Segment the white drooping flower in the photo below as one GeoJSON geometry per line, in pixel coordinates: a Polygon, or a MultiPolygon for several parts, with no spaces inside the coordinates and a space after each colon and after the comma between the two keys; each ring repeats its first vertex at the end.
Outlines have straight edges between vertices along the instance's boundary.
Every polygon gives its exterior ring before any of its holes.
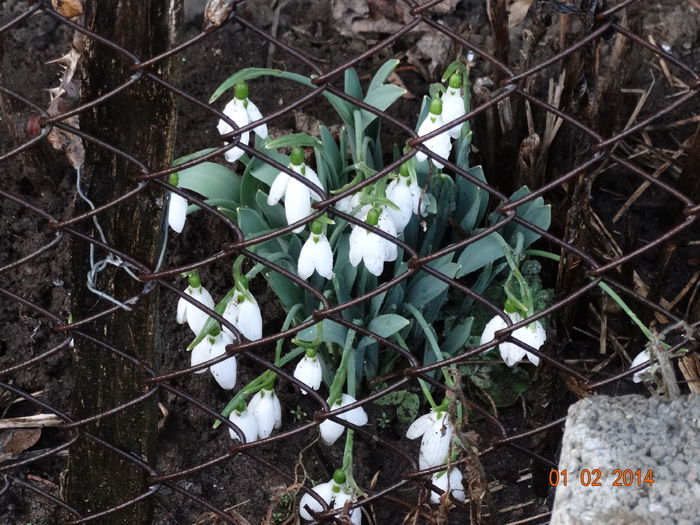
{"type": "MultiPolygon", "coordinates": [[[[347,504],[350,505],[357,501],[356,492],[346,484],[346,473],[342,470],[337,470],[330,481],[316,485],[311,490],[323,500],[327,506],[336,509],[343,509],[347,504]]],[[[318,500],[310,494],[305,493],[300,500],[299,505],[299,514],[302,519],[310,521],[314,519],[307,508],[316,513],[321,512],[325,509],[318,500]]],[[[343,512],[335,516],[347,516],[353,525],[361,525],[361,518],[362,514],[360,508],[348,509],[347,515],[343,512]]]]}
{"type": "MultiPolygon", "coordinates": [[[[454,73],[450,78],[448,86],[441,99],[443,105],[442,118],[444,123],[448,123],[465,115],[466,113],[464,101],[461,93],[462,79],[460,73],[454,73]]],[[[459,138],[464,123],[461,123],[447,130],[450,137],[454,139],[459,138]]]]}
{"type": "Polygon", "coordinates": [[[400,210],[396,210],[388,206],[385,209],[394,222],[398,234],[402,233],[406,226],[409,222],[413,214],[419,215],[424,210],[418,210],[421,203],[421,189],[418,185],[415,176],[410,174],[405,164],[401,166],[400,175],[389,183],[386,189],[386,197],[396,205],[400,210]]]}
{"type": "MultiPolygon", "coordinates": [[[[218,334],[205,336],[193,349],[191,353],[191,366],[195,366],[225,354],[226,350],[226,346],[233,343],[232,338],[224,332],[219,332],[218,334]]],[[[222,361],[211,365],[208,370],[210,371],[219,385],[226,390],[230,390],[235,386],[237,375],[237,363],[234,355],[222,361]]],[[[194,372],[196,373],[202,373],[207,371],[207,368],[194,372]]]]}
{"type": "MultiPolygon", "coordinates": [[[[226,307],[222,316],[229,322],[236,327],[243,336],[250,341],[257,340],[262,338],[262,315],[258,304],[254,297],[248,292],[244,293],[236,291],[226,307]]],[[[224,332],[233,337],[233,333],[224,326],[223,328],[224,332]]]]}
{"type": "Polygon", "coordinates": [[[407,430],[406,437],[409,439],[416,439],[422,436],[419,457],[419,467],[421,470],[444,464],[448,461],[454,433],[454,429],[446,411],[432,411],[427,414],[422,415],[411,424],[407,430]]]}
{"type": "MultiPolygon", "coordinates": [[[[451,493],[454,498],[460,501],[466,501],[466,496],[462,482],[463,476],[460,470],[456,468],[453,468],[448,471],[444,471],[433,474],[431,481],[432,484],[439,488],[445,493],[451,493]]],[[[435,491],[431,491],[430,501],[434,504],[439,504],[442,495],[435,491]]]]}
{"type": "MultiPolygon", "coordinates": [[[[306,508],[307,506],[314,512],[321,512],[324,508],[315,498],[309,494],[305,493],[302,497],[299,504],[299,513],[301,518],[310,521],[314,519],[306,508]]],[[[331,506],[335,496],[333,489],[336,485],[333,480],[317,485],[311,489],[314,492],[330,507],[331,506]]]]}
{"type": "MultiPolygon", "coordinates": [[[[538,349],[543,345],[546,339],[546,332],[540,321],[536,321],[528,325],[519,328],[512,333],[513,338],[526,344],[533,348],[538,349]]],[[[508,366],[513,366],[525,356],[536,367],[539,363],[539,357],[527,351],[516,344],[507,341],[499,344],[499,349],[501,357],[508,366]]],[[[485,327],[481,337],[481,344],[487,343],[495,338],[495,333],[508,327],[507,323],[502,317],[497,315],[488,322],[485,327]]],[[[522,316],[517,312],[507,314],[512,323],[517,323],[523,320],[522,316]]]]}
{"type": "MultiPolygon", "coordinates": [[[[177,306],[176,321],[180,325],[186,322],[195,335],[198,335],[209,317],[208,314],[197,306],[190,303],[183,298],[179,298],[177,306]]],[[[204,306],[210,309],[214,310],[214,302],[211,295],[201,284],[198,276],[194,275],[189,278],[190,285],[183,292],[204,306]]]]}
{"type": "Polygon", "coordinates": [[[352,213],[354,209],[360,205],[360,193],[356,192],[337,201],[334,206],[338,210],[347,213],[352,213]]]}
{"type": "Polygon", "coordinates": [[[175,232],[180,233],[182,232],[186,219],[186,215],[188,204],[188,202],[185,198],[178,194],[171,192],[170,195],[170,199],[168,207],[168,224],[175,232]]]}
{"type": "MultiPolygon", "coordinates": [[[[653,375],[656,366],[648,366],[634,373],[633,380],[635,383],[639,383],[653,375]]],[[[636,367],[650,361],[651,358],[649,350],[642,350],[633,360],[630,366],[630,368],[636,367]]]]}
{"type": "Polygon", "coordinates": [[[255,394],[248,404],[248,409],[256,420],[259,438],[264,439],[270,436],[273,429],[277,429],[281,427],[282,421],[282,416],[281,405],[274,389],[262,389],[255,394]]]}
{"type": "MultiPolygon", "coordinates": [[[[224,108],[223,113],[235,123],[240,128],[263,118],[257,106],[248,99],[248,94],[249,90],[245,81],[235,85],[234,92],[234,97],[224,108]]],[[[230,162],[234,162],[240,158],[244,152],[241,148],[237,147],[225,151],[225,159],[230,162]]],[[[232,132],[233,128],[223,120],[220,120],[217,126],[218,131],[222,135],[232,132]]],[[[262,139],[266,139],[268,135],[267,124],[262,124],[254,128],[254,132],[262,139]]],[[[247,131],[240,136],[240,144],[249,145],[249,132],[247,131]]]]}
{"type": "MultiPolygon", "coordinates": [[[[327,445],[331,445],[344,433],[345,426],[326,418],[320,425],[320,433],[322,441],[327,445]]],[[[359,426],[364,426],[368,421],[368,417],[365,411],[361,406],[337,415],[338,418],[352,424],[359,426]]],[[[340,408],[356,402],[355,398],[347,394],[342,394],[341,400],[335,402],[329,409],[336,410],[340,408]]]]}
{"type": "MultiPolygon", "coordinates": [[[[283,199],[284,201],[287,224],[292,224],[303,219],[311,214],[311,200],[320,201],[320,195],[311,189],[307,185],[283,172],[280,172],[271,185],[267,201],[268,205],[273,206],[283,199]]],[[[299,148],[293,148],[290,158],[289,168],[303,177],[318,188],[324,190],[320,180],[314,170],[304,164],[303,150],[299,148]]],[[[294,233],[299,233],[305,229],[303,225],[293,229],[294,233]]]]}
{"type": "MultiPolygon", "coordinates": [[[[381,275],[384,267],[384,263],[396,260],[398,253],[396,244],[376,234],[361,226],[353,225],[349,238],[349,261],[355,267],[362,261],[369,272],[377,276],[381,275]]],[[[365,205],[358,214],[357,218],[377,227],[393,237],[397,236],[396,226],[385,207],[380,210],[365,205]]]]}
{"type": "Polygon", "coordinates": [[[311,232],[308,238],[302,247],[298,261],[298,275],[303,279],[308,279],[315,271],[320,275],[328,279],[333,279],[333,252],[329,242],[323,230],[323,225],[317,221],[314,221],[311,226],[311,232]]]}
{"type": "MultiPolygon", "coordinates": [[[[322,380],[322,369],[320,361],[315,350],[307,350],[306,354],[297,364],[294,371],[294,377],[309,387],[314,390],[318,390],[322,380]]],[[[301,391],[303,395],[307,394],[306,390],[302,388],[301,391]]]]}
{"type": "MultiPolygon", "coordinates": [[[[245,442],[250,443],[258,440],[258,429],[256,419],[246,407],[242,411],[235,409],[229,416],[230,421],[241,430],[245,437],[245,442]]],[[[239,435],[230,428],[229,429],[230,437],[234,440],[240,441],[239,435]]]]}
{"type": "MultiPolygon", "coordinates": [[[[442,114],[442,100],[435,98],[430,102],[430,110],[425,119],[418,128],[418,136],[421,137],[441,127],[445,124],[442,114]]],[[[445,159],[449,157],[452,146],[450,136],[448,132],[443,132],[423,142],[423,146],[433,152],[437,155],[445,159]]],[[[417,151],[416,158],[418,162],[426,161],[427,155],[421,151],[417,151]]],[[[440,161],[436,160],[431,157],[431,161],[438,169],[444,166],[440,161]]]]}
{"type": "MultiPolygon", "coordinates": [[[[351,505],[357,500],[355,494],[341,488],[339,492],[336,495],[333,504],[333,509],[343,509],[347,503],[351,505]]],[[[360,508],[349,509],[347,515],[353,525],[360,525],[362,513],[360,508]]]]}

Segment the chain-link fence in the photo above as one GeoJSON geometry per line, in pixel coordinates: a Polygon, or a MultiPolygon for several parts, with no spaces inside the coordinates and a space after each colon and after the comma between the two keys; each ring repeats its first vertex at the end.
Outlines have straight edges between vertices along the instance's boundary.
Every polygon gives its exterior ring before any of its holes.
{"type": "MultiPolygon", "coordinates": [[[[549,473],[555,466],[567,406],[580,397],[640,391],[631,378],[645,367],[629,365],[648,342],[637,326],[651,326],[651,345],[670,357],[663,388],[698,392],[697,328],[700,318],[697,224],[700,191],[699,158],[697,3],[692,0],[665,0],[652,8],[645,2],[463,1],[273,2],[265,6],[211,1],[207,19],[189,18],[185,36],[159,28],[163,40],[142,56],[97,30],[109,3],[121,42],[140,44],[130,30],[177,19],[181,6],[175,1],[124,14],[133,2],[42,1],[6,3],[1,26],[0,114],[6,127],[0,155],[2,210],[0,383],[2,408],[0,514],[7,523],[107,520],[166,523],[294,523],[300,496],[332,476],[343,450],[319,445],[317,428],[327,418],[355,431],[355,478],[364,495],[345,509],[322,508],[316,519],[341,521],[356,507],[368,523],[547,523],[551,499],[549,473]],[[321,195],[304,225],[322,216],[366,228],[401,248],[405,265],[403,273],[384,272],[375,287],[350,298],[325,294],[257,248],[267,241],[289,237],[293,225],[250,237],[237,220],[193,193],[168,184],[170,175],[221,157],[234,148],[300,181],[304,177],[243,138],[263,122],[278,131],[318,131],[318,124],[332,126],[328,94],[380,119],[386,136],[400,146],[390,163],[354,187],[321,195]],[[554,297],[534,317],[549,322],[547,345],[527,350],[542,361],[536,371],[512,379],[505,394],[476,372],[493,362],[475,336],[441,359],[424,360],[423,350],[343,314],[370,303],[414,276],[428,277],[493,315],[503,310],[484,285],[434,263],[515,226],[531,233],[537,250],[556,255],[536,273],[554,297]],[[471,63],[471,108],[457,123],[470,122],[474,137],[465,156],[480,160],[485,176],[443,158],[444,171],[482,191],[493,221],[475,233],[444,217],[451,241],[424,252],[339,208],[340,200],[395,172],[418,152],[437,157],[424,143],[445,129],[419,137],[414,128],[426,86],[453,59],[471,63]],[[246,445],[230,439],[226,426],[241,439],[243,432],[220,413],[230,399],[198,372],[212,364],[191,366],[184,332],[174,324],[177,299],[199,304],[184,292],[181,273],[196,270],[214,293],[225,291],[232,262],[242,254],[246,271],[256,265],[315,298],[312,318],[293,326],[261,276],[250,283],[264,314],[263,338],[229,346],[216,363],[237,355],[240,385],[266,370],[275,372],[284,414],[281,430],[246,445]],[[275,366],[275,346],[326,320],[370,339],[395,365],[357,389],[357,402],[332,411],[323,395],[300,396],[300,383],[286,366],[275,366]],[[417,445],[405,438],[406,425],[396,419],[402,396],[421,391],[419,380],[460,406],[462,452],[452,466],[463,470],[466,502],[451,498],[430,506],[431,476],[442,467],[419,469],[417,445]],[[280,78],[252,81],[264,120],[240,127],[207,99],[216,86],[242,67],[276,67],[312,79],[294,90],[280,78]],[[390,80],[407,90],[397,109],[382,110],[341,88],[352,67],[363,83],[385,60],[398,56],[404,60],[390,80]],[[37,48],[25,56],[64,49],[62,84],[45,110],[40,91],[53,85],[50,66],[21,63],[23,46],[37,48]],[[161,212],[173,192],[201,208],[181,237],[169,234],[161,212]],[[170,129],[149,135],[138,130],[173,123],[175,103],[181,104],[175,151],[183,155],[208,147],[212,149],[173,168],[170,129]],[[144,120],[124,121],[110,104],[133,95],[144,120]],[[553,206],[550,228],[522,210],[542,200],[553,206]],[[356,426],[341,416],[359,405],[371,416],[368,426],[356,426]],[[116,501],[89,495],[129,481],[116,501]],[[221,118],[232,126],[225,145],[214,127],[221,118]],[[148,333],[160,340],[158,353],[143,353],[148,333]],[[455,383],[448,387],[434,372],[450,366],[455,383]],[[18,85],[23,66],[35,75],[35,85],[18,85]],[[124,178],[94,186],[99,171],[124,178]],[[112,477],[84,469],[100,463],[112,477]],[[123,25],[132,15],[151,19],[123,25]],[[109,49],[111,63],[96,50],[109,49]],[[512,193],[525,184],[531,192],[512,193]]],[[[444,319],[435,319],[431,333],[443,344],[444,319]]],[[[518,341],[510,335],[527,321],[500,332],[499,341],[518,341]]],[[[342,144],[338,125],[327,135],[342,144]]],[[[206,312],[229,327],[219,311],[206,312]]]]}

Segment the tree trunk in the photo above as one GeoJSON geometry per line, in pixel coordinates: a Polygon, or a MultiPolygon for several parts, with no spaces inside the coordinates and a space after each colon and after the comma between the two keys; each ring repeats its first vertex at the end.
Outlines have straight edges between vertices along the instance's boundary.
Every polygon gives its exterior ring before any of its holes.
{"type": "MultiPolygon", "coordinates": [[[[145,77],[126,90],[81,114],[81,130],[128,153],[153,170],[171,164],[176,116],[175,96],[145,77]]],[[[148,472],[129,458],[84,435],[70,450],[69,466],[64,489],[66,500],[84,516],[101,512],[128,501],[148,491],[148,472]]],[[[145,60],[174,46],[182,9],[182,0],[86,0],[85,26],[145,60]]],[[[82,328],[84,332],[155,368],[159,360],[158,323],[159,292],[157,287],[143,295],[144,283],[138,282],[124,270],[110,266],[99,274],[97,286],[100,290],[121,301],[141,295],[130,312],[121,309],[82,328]]],[[[75,385],[71,415],[76,419],[86,418],[122,405],[148,392],[144,369],[104,347],[84,338],[75,337],[75,385]]],[[[162,245],[162,212],[164,197],[162,189],[153,184],[128,200],[97,216],[109,245],[151,268],[155,266],[162,245]]],[[[152,396],[145,401],[80,428],[139,460],[155,465],[155,443],[157,435],[157,398],[152,396]]],[[[102,147],[87,141],[82,186],[96,206],[106,203],[136,187],[133,177],[141,174],[138,166],[102,147]]],[[[128,80],[133,73],[130,61],[109,47],[90,40],[85,51],[81,92],[82,102],[93,100],[128,80]]],[[[89,244],[76,238],[72,248],[72,313],[76,322],[114,306],[87,290],[86,275],[89,269],[89,244]]],[[[152,521],[151,497],[146,500],[100,518],[99,524],[146,524],[152,521]]],[[[173,76],[173,62],[165,61],[155,66],[156,73],[167,79],[173,76]]],[[[88,220],[77,226],[97,238],[92,222],[88,220]]],[[[96,248],[96,258],[101,259],[108,254],[96,248]]]]}

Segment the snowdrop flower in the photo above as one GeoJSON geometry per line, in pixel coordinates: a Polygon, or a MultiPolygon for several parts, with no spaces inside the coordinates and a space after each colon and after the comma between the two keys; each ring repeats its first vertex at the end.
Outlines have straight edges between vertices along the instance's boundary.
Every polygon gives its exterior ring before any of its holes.
{"type": "MultiPolygon", "coordinates": [[[[349,261],[355,267],[362,261],[369,272],[377,276],[381,275],[385,261],[395,261],[398,253],[396,244],[376,234],[361,226],[354,225],[349,238],[349,261]]],[[[396,226],[385,207],[380,210],[365,205],[356,216],[371,226],[376,226],[381,230],[394,237],[398,236],[396,226]]]]}
{"type": "Polygon", "coordinates": [[[352,213],[352,211],[360,205],[360,192],[355,193],[350,195],[343,198],[335,203],[335,208],[340,211],[347,213],[352,213]]]}
{"type": "MultiPolygon", "coordinates": [[[[319,512],[323,511],[323,506],[314,497],[309,494],[305,493],[302,497],[299,504],[299,513],[301,518],[310,521],[314,519],[306,508],[307,506],[314,512],[319,512]]],[[[337,486],[333,480],[319,484],[312,488],[313,493],[314,492],[330,507],[334,498],[333,488],[337,486]]]]}
{"type": "MultiPolygon", "coordinates": [[[[461,501],[466,501],[466,496],[462,482],[463,476],[460,470],[455,468],[448,470],[433,474],[431,481],[432,484],[439,488],[445,493],[451,493],[454,498],[461,501]]],[[[438,504],[442,496],[435,491],[431,491],[430,501],[434,504],[438,504]]]]}
{"type": "MultiPolygon", "coordinates": [[[[526,344],[538,350],[544,343],[546,339],[546,333],[544,328],[539,321],[535,322],[516,330],[511,334],[513,338],[526,344]]],[[[536,366],[539,364],[539,357],[527,351],[516,344],[507,341],[499,344],[499,349],[501,357],[507,365],[511,367],[526,356],[529,361],[536,366]]],[[[485,327],[481,337],[481,344],[487,343],[495,338],[495,332],[508,328],[508,326],[501,316],[497,315],[488,322],[485,327]]],[[[512,323],[517,323],[523,320],[522,316],[517,312],[507,314],[512,323]]]]}
{"type": "Polygon", "coordinates": [[[311,226],[311,233],[301,249],[298,261],[298,275],[303,279],[308,279],[315,271],[320,275],[328,279],[333,279],[333,253],[329,242],[324,232],[324,226],[318,221],[314,221],[311,226]]]}
{"type": "MultiPolygon", "coordinates": [[[[254,297],[247,291],[244,293],[237,290],[227,305],[222,316],[229,322],[234,325],[245,338],[251,341],[261,339],[262,337],[262,318],[260,309],[258,304],[254,297]]],[[[229,336],[234,337],[233,333],[225,327],[223,329],[229,336]]]]}
{"type": "MultiPolygon", "coordinates": [[[[341,469],[337,469],[333,475],[333,479],[327,482],[316,485],[312,490],[325,502],[327,506],[336,509],[342,509],[348,502],[352,503],[356,501],[354,493],[346,484],[346,473],[341,469]]],[[[320,512],[324,510],[323,506],[310,494],[305,493],[300,500],[299,505],[299,513],[301,518],[310,521],[314,519],[307,509],[306,506],[314,512],[320,512]]],[[[361,509],[351,509],[348,514],[350,521],[353,525],[361,525],[361,509]]]]}
{"type": "MultiPolygon", "coordinates": [[[[328,445],[332,445],[344,432],[345,426],[326,418],[320,425],[320,433],[322,441],[328,445]]],[[[368,417],[365,411],[362,407],[358,407],[349,411],[337,415],[338,418],[352,424],[359,426],[364,426],[368,421],[368,417]]],[[[347,394],[343,394],[341,400],[335,402],[330,408],[332,411],[356,402],[355,398],[347,394]]]]}
{"type": "MultiPolygon", "coordinates": [[[[198,335],[209,317],[209,315],[198,307],[190,303],[184,299],[180,298],[177,305],[176,322],[181,325],[186,322],[195,335],[198,335]]],[[[189,285],[184,292],[192,298],[202,304],[203,306],[213,310],[214,308],[214,302],[211,295],[201,284],[200,277],[196,274],[189,275],[189,285]]]]}
{"type": "MultiPolygon", "coordinates": [[[[188,200],[178,194],[171,192],[168,208],[168,224],[176,233],[181,233],[185,223],[188,204],[188,200]]],[[[179,177],[177,173],[170,174],[170,184],[178,187],[179,177]]]]}
{"type": "MultiPolygon", "coordinates": [[[[285,214],[289,225],[303,219],[311,214],[311,200],[320,201],[320,195],[301,182],[281,171],[271,185],[267,203],[271,206],[277,204],[283,197],[285,204],[285,214]]],[[[289,168],[303,176],[314,185],[323,190],[323,186],[314,170],[305,165],[303,152],[301,148],[296,147],[291,151],[289,168]]],[[[294,233],[299,233],[305,229],[303,225],[293,229],[294,233]]]]}
{"type": "MultiPolygon", "coordinates": [[[[442,114],[443,104],[440,99],[435,98],[431,101],[429,114],[421,124],[418,129],[418,136],[421,137],[443,126],[444,122],[442,114]]],[[[444,132],[423,142],[423,146],[430,150],[440,157],[448,159],[452,146],[449,133],[444,132]]],[[[426,161],[427,155],[421,151],[417,151],[416,158],[418,162],[426,161]]],[[[443,164],[435,159],[431,158],[431,162],[438,168],[442,168],[443,164]]]]}
{"type": "MultiPolygon", "coordinates": [[[[322,380],[322,370],[319,358],[318,359],[316,349],[307,349],[305,355],[298,363],[294,371],[294,377],[309,387],[314,390],[318,390],[322,380]]],[[[301,391],[303,395],[307,394],[306,390],[302,388],[301,391]]]]}
{"type": "Polygon", "coordinates": [[[400,210],[396,210],[388,206],[385,209],[393,221],[396,227],[397,234],[402,233],[405,227],[410,221],[412,214],[419,215],[419,206],[421,202],[421,189],[418,185],[415,176],[411,176],[407,166],[405,164],[400,167],[400,175],[389,183],[386,189],[386,197],[396,205],[400,210]]]}
{"type": "MultiPolygon", "coordinates": [[[[656,367],[648,366],[634,373],[633,380],[635,383],[639,383],[652,375],[656,367]]],[[[649,350],[644,350],[637,355],[633,360],[630,366],[632,368],[643,364],[651,359],[649,350]]]]}
{"type": "MultiPolygon", "coordinates": [[[[226,346],[233,343],[232,338],[224,332],[221,332],[217,329],[207,336],[199,343],[194,348],[191,353],[191,366],[195,366],[202,363],[218,357],[226,353],[226,346]]],[[[235,386],[237,375],[237,364],[235,356],[231,357],[213,365],[209,369],[217,382],[223,389],[230,390],[235,386]]],[[[205,373],[207,369],[202,369],[194,373],[205,373]]]]}
{"type": "MultiPolygon", "coordinates": [[[[346,503],[353,504],[357,500],[354,494],[342,489],[335,496],[333,507],[335,509],[341,509],[345,507],[346,503]]],[[[362,514],[361,509],[357,508],[348,510],[347,516],[353,525],[361,525],[361,520],[362,514]]]]}
{"type": "Polygon", "coordinates": [[[257,424],[259,438],[264,439],[270,436],[273,429],[277,429],[281,427],[282,419],[281,405],[274,388],[264,388],[256,393],[250,401],[248,407],[257,424]]]}
{"type": "MultiPolygon", "coordinates": [[[[238,127],[242,127],[263,118],[257,106],[248,99],[249,88],[246,82],[237,83],[234,89],[234,97],[224,108],[223,113],[235,123],[238,127]]],[[[235,147],[225,152],[225,157],[228,162],[234,162],[240,158],[244,153],[241,148],[235,147]]],[[[223,120],[220,120],[217,126],[218,131],[222,135],[232,132],[233,128],[223,120]]],[[[268,135],[267,124],[262,124],[253,130],[261,139],[266,139],[268,135]]],[[[240,144],[249,145],[249,132],[245,131],[240,137],[240,144]]]]}
{"type": "MultiPolygon", "coordinates": [[[[462,81],[462,77],[459,72],[455,72],[450,78],[448,87],[441,99],[443,106],[442,118],[445,123],[452,121],[466,114],[464,102],[461,92],[462,81]]],[[[455,139],[459,138],[464,122],[449,129],[448,132],[451,138],[455,139]]]]}
{"type": "MultiPolygon", "coordinates": [[[[244,435],[246,443],[250,443],[258,440],[258,428],[256,419],[243,403],[243,406],[236,409],[229,415],[229,421],[239,428],[244,435]]],[[[240,440],[239,435],[230,428],[229,429],[230,437],[234,440],[240,440]]]]}
{"type": "Polygon", "coordinates": [[[406,437],[409,439],[416,439],[422,436],[419,457],[419,467],[421,470],[441,465],[447,462],[451,447],[454,430],[446,411],[432,411],[427,414],[422,415],[411,424],[407,430],[406,437]]]}

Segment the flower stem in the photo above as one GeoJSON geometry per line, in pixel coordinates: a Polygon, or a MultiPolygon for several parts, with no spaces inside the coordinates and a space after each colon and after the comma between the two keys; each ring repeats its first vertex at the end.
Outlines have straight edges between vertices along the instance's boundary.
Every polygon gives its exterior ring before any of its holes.
{"type": "MultiPolygon", "coordinates": [[[[343,350],[342,356],[331,385],[328,399],[328,403],[331,407],[342,397],[342,388],[345,383],[348,371],[348,360],[350,356],[356,332],[351,329],[348,332],[343,350]]],[[[354,388],[354,377],[353,379],[353,390],[354,388]]]]}
{"type": "MultiPolygon", "coordinates": [[[[432,409],[437,409],[437,405],[430,391],[427,383],[422,379],[418,377],[418,381],[424,396],[430,405],[432,409]]],[[[402,337],[397,333],[394,336],[401,347],[410,352],[409,348],[402,337]]]]}
{"type": "MultiPolygon", "coordinates": [[[[430,347],[435,355],[437,362],[441,362],[444,358],[440,349],[434,333],[421,313],[411,303],[406,303],[404,306],[414,317],[424,331],[430,347]]],[[[444,377],[446,385],[450,388],[454,388],[454,382],[448,371],[444,368],[440,368],[441,371],[444,377]]]]}
{"type": "MultiPolygon", "coordinates": [[[[627,314],[634,324],[636,324],[645,336],[651,341],[652,339],[652,332],[639,318],[636,314],[626,303],[619,294],[618,294],[607,284],[601,281],[597,284],[605,293],[609,295],[622,310],[627,314]]],[[[562,261],[559,255],[550,252],[539,250],[527,250],[526,254],[550,259],[558,262],[562,261]]]]}

